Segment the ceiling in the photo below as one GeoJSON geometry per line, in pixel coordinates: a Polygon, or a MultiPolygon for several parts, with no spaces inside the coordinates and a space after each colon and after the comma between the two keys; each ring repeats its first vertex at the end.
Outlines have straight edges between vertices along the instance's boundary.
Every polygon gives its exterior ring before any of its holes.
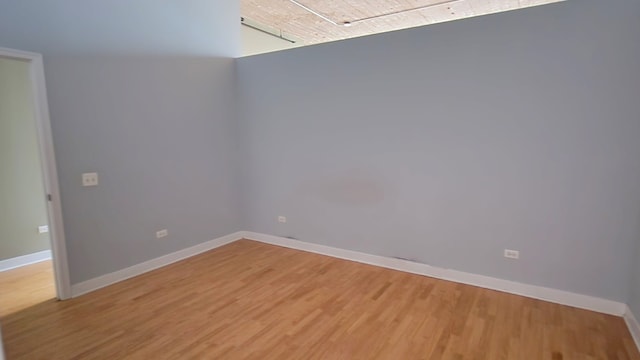
{"type": "Polygon", "coordinates": [[[561,0],[457,0],[453,1],[437,0],[241,0],[241,14],[246,25],[259,28],[283,38],[301,42],[307,45],[350,38],[442,22],[556,2],[561,0]]]}

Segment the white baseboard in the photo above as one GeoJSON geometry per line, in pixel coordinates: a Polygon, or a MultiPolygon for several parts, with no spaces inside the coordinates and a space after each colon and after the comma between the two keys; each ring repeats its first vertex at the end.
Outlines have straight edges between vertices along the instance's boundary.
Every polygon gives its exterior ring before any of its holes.
{"type": "Polygon", "coordinates": [[[110,285],[142,274],[170,264],[233,242],[242,238],[241,233],[237,232],[212,240],[169,254],[111,273],[107,274],[79,283],[72,285],[72,297],[76,297],[110,285]]]}
{"type": "MultiPolygon", "coordinates": [[[[216,248],[244,238],[270,244],[382,267],[490,289],[584,309],[623,317],[637,346],[640,350],[640,325],[626,304],[610,300],[540,286],[532,285],[454,270],[435,267],[405,260],[374,255],[270,235],[246,231],[240,231],[185,249],[108,274],[73,285],[71,294],[76,297],[101,288],[142,274],[178,261],[216,248]]],[[[0,269],[2,269],[3,262],[0,262],[0,269]]]]}
{"type": "Polygon", "coordinates": [[[419,263],[322,245],[281,237],[246,231],[241,231],[185,249],[111,273],[76,284],[72,285],[72,296],[75,297],[141,274],[221,246],[243,238],[285,247],[382,267],[436,278],[485,288],[580,308],[627,318],[627,305],[619,302],[540,286],[526,284],[454,270],[435,267],[419,263]]]}
{"type": "Polygon", "coordinates": [[[623,317],[628,328],[633,338],[638,349],[640,350],[640,324],[637,320],[629,307],[627,306],[623,317]]]}
{"type": "Polygon", "coordinates": [[[24,266],[51,259],[52,255],[51,250],[45,250],[38,252],[34,253],[16,257],[0,261],[0,272],[24,266]]]}
{"type": "Polygon", "coordinates": [[[459,271],[431,266],[424,264],[409,261],[336,248],[287,238],[245,231],[240,233],[243,238],[295,249],[392,269],[436,278],[509,293],[603,313],[619,316],[625,315],[626,304],[610,300],[550,288],[527,284],[459,271]]]}

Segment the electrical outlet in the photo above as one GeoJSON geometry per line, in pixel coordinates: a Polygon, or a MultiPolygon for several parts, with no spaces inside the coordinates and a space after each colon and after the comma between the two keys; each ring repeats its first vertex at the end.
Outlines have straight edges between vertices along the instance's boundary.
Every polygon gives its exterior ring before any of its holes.
{"type": "Polygon", "coordinates": [[[285,223],[287,222],[287,218],[284,216],[278,216],[278,222],[281,223],[285,223]]]}
{"type": "Polygon", "coordinates": [[[519,251],[515,250],[505,249],[504,252],[504,257],[506,258],[515,259],[519,259],[519,251]]]}
{"type": "Polygon", "coordinates": [[[42,226],[38,226],[38,233],[41,234],[48,233],[49,231],[49,227],[48,225],[44,225],[42,226]]]}
{"type": "Polygon", "coordinates": [[[82,185],[86,187],[91,186],[97,186],[98,184],[98,174],[94,172],[95,173],[83,173],[82,176],[82,185]]]}
{"type": "Polygon", "coordinates": [[[156,238],[162,238],[168,236],[168,231],[167,229],[163,229],[156,232],[156,238]]]}

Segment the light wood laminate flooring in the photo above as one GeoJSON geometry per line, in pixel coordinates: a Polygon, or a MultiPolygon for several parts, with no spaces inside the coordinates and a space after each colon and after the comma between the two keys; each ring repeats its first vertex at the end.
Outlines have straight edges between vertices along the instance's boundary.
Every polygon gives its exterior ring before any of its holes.
{"type": "Polygon", "coordinates": [[[245,240],[241,240],[222,247],[74,299],[64,301],[48,300],[1,316],[7,359],[319,359],[523,359],[527,360],[592,359],[640,360],[640,356],[621,318],[475,287],[245,240]]]}

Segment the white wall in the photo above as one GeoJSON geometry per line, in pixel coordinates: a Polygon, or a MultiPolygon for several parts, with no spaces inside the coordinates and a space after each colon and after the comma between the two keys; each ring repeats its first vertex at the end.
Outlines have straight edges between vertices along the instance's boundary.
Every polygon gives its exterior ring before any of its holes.
{"type": "Polygon", "coordinates": [[[569,1],[561,3],[239,59],[238,69],[244,156],[244,229],[369,253],[409,258],[432,265],[627,302],[634,243],[640,236],[640,141],[640,100],[640,21],[640,1],[569,1]],[[501,256],[504,248],[521,250],[520,261],[507,260],[501,256]],[[277,223],[278,214],[288,216],[287,224],[277,223]]]}

